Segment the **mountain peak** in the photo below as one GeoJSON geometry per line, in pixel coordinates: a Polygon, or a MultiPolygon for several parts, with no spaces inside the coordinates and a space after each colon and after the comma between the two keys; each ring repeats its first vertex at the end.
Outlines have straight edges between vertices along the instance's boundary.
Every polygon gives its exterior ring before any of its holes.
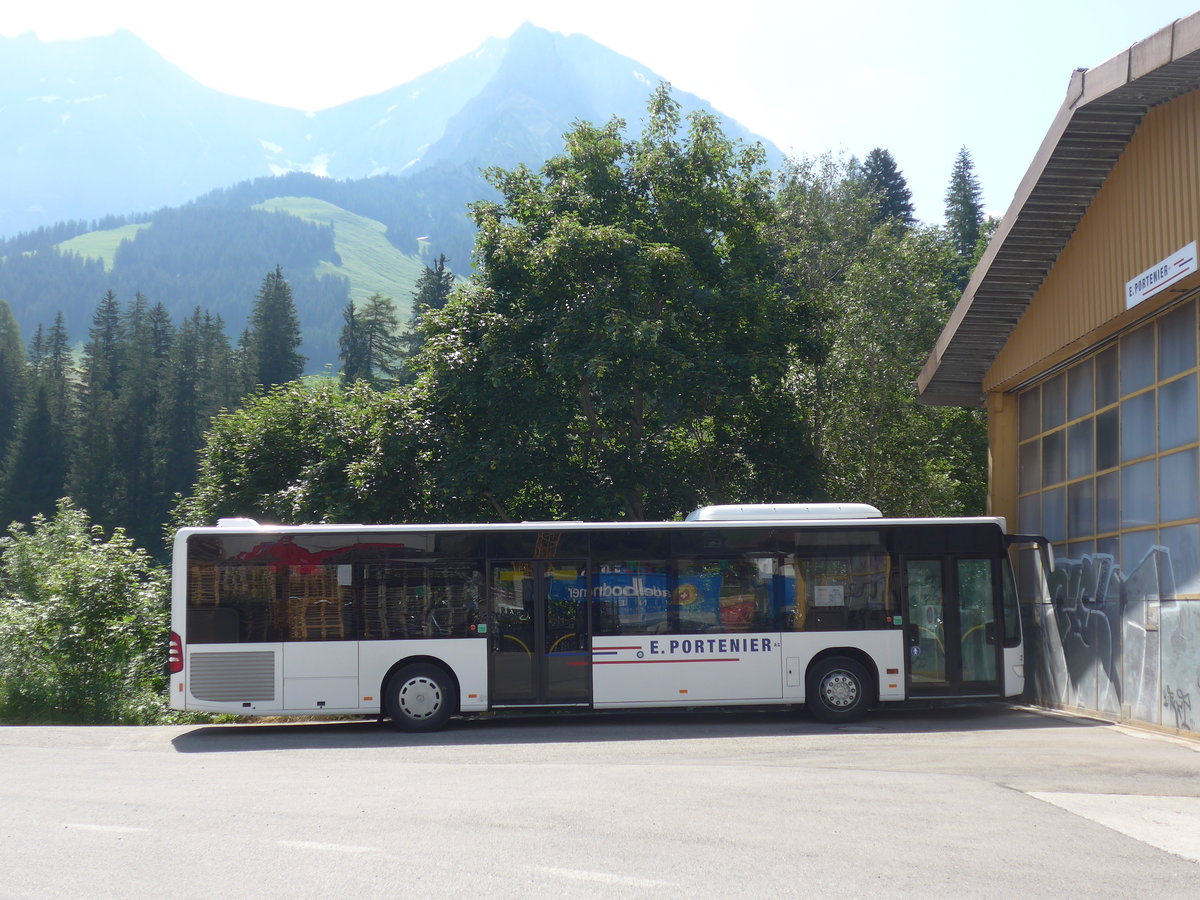
{"type": "MultiPolygon", "coordinates": [[[[481,166],[538,165],[561,148],[561,136],[578,120],[605,122],[615,115],[634,126],[644,118],[649,95],[664,77],[580,34],[565,35],[525,21],[506,38],[489,38],[473,52],[392,89],[310,114],[223,94],[196,81],[126,28],[93,38],[42,42],[31,31],[18,38],[0,38],[0,157],[0,170],[8,173],[6,196],[0,202],[0,234],[10,234],[67,219],[91,218],[174,205],[243,179],[301,171],[342,179],[416,172],[442,166],[460,166],[473,178],[481,166]]],[[[708,107],[701,98],[675,92],[685,112],[708,107]]],[[[726,118],[727,134],[742,138],[747,132],[726,118]]]]}
{"type": "MultiPolygon", "coordinates": [[[[117,28],[107,35],[98,37],[93,40],[105,41],[111,44],[120,45],[126,47],[142,47],[147,49],[151,49],[149,45],[139,36],[134,32],[125,28],[117,28]]],[[[90,40],[86,38],[83,40],[90,40]]]]}
{"type": "Polygon", "coordinates": [[[154,49],[135,33],[125,28],[118,28],[108,34],[71,38],[41,39],[34,30],[24,32],[12,38],[0,37],[0,43],[6,42],[27,52],[37,53],[41,57],[68,58],[99,54],[126,53],[136,53],[165,62],[154,49]]]}
{"type": "Polygon", "coordinates": [[[126,29],[118,29],[106,35],[43,41],[30,31],[15,38],[0,38],[0,97],[21,99],[26,86],[34,82],[61,90],[72,84],[86,89],[92,94],[108,91],[115,80],[126,78],[131,89],[171,79],[171,89],[180,80],[194,81],[186,73],[165,59],[135,33],[126,29]]]}
{"type": "Polygon", "coordinates": [[[532,34],[538,34],[547,35],[556,33],[536,25],[529,21],[525,21],[515,29],[509,39],[532,34]]]}

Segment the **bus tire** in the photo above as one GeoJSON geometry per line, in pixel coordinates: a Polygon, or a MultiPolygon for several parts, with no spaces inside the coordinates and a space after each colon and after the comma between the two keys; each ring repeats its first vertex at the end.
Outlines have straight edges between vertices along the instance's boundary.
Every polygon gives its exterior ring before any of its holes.
{"type": "Polygon", "coordinates": [[[400,669],[389,678],[384,695],[385,707],[393,727],[401,731],[420,732],[436,731],[443,728],[458,706],[457,690],[452,676],[443,668],[428,664],[413,664],[400,669]]]}
{"type": "Polygon", "coordinates": [[[831,656],[818,661],[810,667],[807,678],[805,704],[811,716],[819,721],[829,723],[845,723],[859,720],[864,716],[873,703],[874,695],[870,678],[866,668],[856,660],[845,656],[831,656]]]}

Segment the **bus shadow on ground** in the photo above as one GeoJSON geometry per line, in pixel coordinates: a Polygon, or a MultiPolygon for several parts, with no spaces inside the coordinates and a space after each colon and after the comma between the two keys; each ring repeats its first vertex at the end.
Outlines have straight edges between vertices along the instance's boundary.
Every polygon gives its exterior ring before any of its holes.
{"type": "Polygon", "coordinates": [[[728,739],[754,737],[806,737],[854,733],[917,734],[925,733],[1080,728],[1108,724],[1096,720],[1043,713],[994,701],[932,707],[917,705],[875,711],[863,721],[845,725],[830,725],[818,722],[802,711],[767,709],[644,710],[611,712],[507,711],[453,719],[444,730],[431,733],[399,732],[373,718],[331,721],[296,721],[198,726],[172,739],[173,748],[180,753],[249,752],[288,749],[336,749],[404,747],[430,747],[728,739]]]}

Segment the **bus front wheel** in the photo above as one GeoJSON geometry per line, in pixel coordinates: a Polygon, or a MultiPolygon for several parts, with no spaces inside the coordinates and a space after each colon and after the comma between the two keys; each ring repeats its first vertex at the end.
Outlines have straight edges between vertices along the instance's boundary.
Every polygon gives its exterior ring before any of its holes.
{"type": "Polygon", "coordinates": [[[385,707],[394,728],[406,731],[434,731],[443,728],[457,707],[457,691],[452,677],[442,668],[427,664],[414,664],[400,669],[388,680],[385,692],[385,707]]]}
{"type": "Polygon", "coordinates": [[[833,656],[820,660],[811,667],[807,676],[805,705],[814,719],[828,723],[844,723],[858,720],[864,716],[873,703],[873,692],[870,678],[866,669],[861,663],[849,657],[833,656]]]}

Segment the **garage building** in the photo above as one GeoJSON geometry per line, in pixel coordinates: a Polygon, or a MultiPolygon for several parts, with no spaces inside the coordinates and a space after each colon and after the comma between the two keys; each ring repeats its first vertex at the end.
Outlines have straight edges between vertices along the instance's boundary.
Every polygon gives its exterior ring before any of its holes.
{"type": "Polygon", "coordinates": [[[1073,72],[1065,100],[919,379],[922,403],[987,407],[989,423],[989,514],[1007,516],[1012,530],[1044,534],[1053,541],[1058,560],[1050,599],[1029,609],[1027,673],[1037,701],[1190,733],[1200,731],[1200,273],[1200,13],[1177,21],[1099,66],[1073,72]]]}

